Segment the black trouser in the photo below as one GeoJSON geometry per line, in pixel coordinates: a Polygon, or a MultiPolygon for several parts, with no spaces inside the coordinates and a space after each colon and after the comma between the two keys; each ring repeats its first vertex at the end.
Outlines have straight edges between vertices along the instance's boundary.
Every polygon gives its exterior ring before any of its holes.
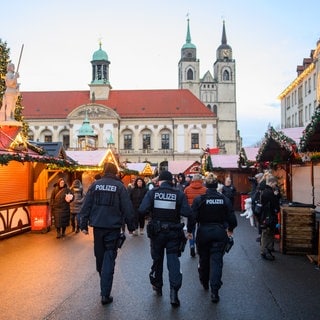
{"type": "Polygon", "coordinates": [[[111,292],[112,287],[115,262],[117,255],[117,242],[120,236],[120,229],[111,229],[97,228],[93,227],[94,237],[94,252],[96,259],[96,268],[100,275],[101,296],[109,296],[111,292]]]}
{"type": "Polygon", "coordinates": [[[180,271],[180,262],[179,258],[180,254],[181,234],[182,230],[172,230],[165,232],[161,231],[151,239],[150,246],[151,244],[151,255],[153,262],[151,269],[150,276],[150,280],[151,284],[160,289],[163,285],[163,270],[164,254],[166,249],[167,265],[169,276],[170,287],[179,290],[182,284],[182,274],[180,271]]]}
{"type": "Polygon", "coordinates": [[[200,280],[203,284],[207,284],[210,280],[210,286],[212,291],[218,291],[222,285],[222,281],[223,257],[225,245],[228,239],[226,231],[222,225],[200,225],[197,231],[196,243],[199,256],[199,274],[200,280]]]}

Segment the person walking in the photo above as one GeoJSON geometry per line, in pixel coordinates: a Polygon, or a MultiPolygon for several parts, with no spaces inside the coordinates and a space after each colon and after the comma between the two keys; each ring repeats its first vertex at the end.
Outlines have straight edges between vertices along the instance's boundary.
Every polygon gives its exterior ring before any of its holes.
{"type": "Polygon", "coordinates": [[[84,199],[83,188],[80,180],[79,179],[75,179],[72,184],[70,188],[74,196],[74,199],[70,204],[71,220],[72,232],[79,233],[80,229],[80,215],[79,215],[84,199]]]}
{"type": "Polygon", "coordinates": [[[272,261],[276,259],[272,253],[274,245],[274,239],[276,228],[278,221],[277,215],[280,210],[280,204],[278,192],[277,187],[277,178],[272,175],[268,175],[266,179],[266,184],[264,189],[261,195],[262,213],[260,218],[261,240],[260,250],[261,252],[261,256],[263,259],[272,261]]]}
{"type": "MultiPolygon", "coordinates": [[[[151,255],[153,262],[149,276],[152,287],[158,296],[162,296],[163,276],[163,266],[165,250],[166,250],[167,266],[169,272],[170,292],[170,302],[173,307],[177,307],[181,304],[178,296],[178,292],[182,284],[182,274],[180,270],[180,258],[183,245],[187,242],[183,229],[184,224],[180,223],[181,215],[192,219],[192,213],[186,197],[183,192],[172,186],[172,174],[168,171],[162,171],[159,176],[159,186],[147,192],[139,208],[140,213],[145,214],[150,213],[150,220],[147,226],[147,234],[150,239],[151,251],[151,255]]],[[[192,237],[192,229],[188,227],[188,238],[192,237]]]]}
{"type": "Polygon", "coordinates": [[[144,231],[145,221],[145,216],[139,213],[138,209],[144,197],[148,190],[147,190],[145,182],[141,177],[139,177],[133,182],[133,187],[130,191],[129,195],[134,209],[135,215],[135,231],[133,231],[133,235],[139,235],[139,229],[140,231],[140,235],[143,235],[144,231]]]}
{"type": "Polygon", "coordinates": [[[236,189],[232,182],[231,178],[228,176],[225,178],[225,182],[222,188],[222,192],[225,196],[229,198],[232,204],[233,207],[234,205],[234,199],[236,195],[236,189]]]}
{"type": "Polygon", "coordinates": [[[94,243],[94,252],[96,260],[96,268],[100,276],[100,287],[101,303],[105,305],[113,302],[113,298],[110,294],[112,289],[113,277],[118,248],[121,247],[121,242],[124,241],[124,234],[121,234],[121,227],[125,222],[129,231],[134,231],[134,217],[133,208],[127,191],[121,180],[117,177],[118,171],[116,165],[112,163],[105,163],[103,176],[98,180],[92,183],[87,192],[80,214],[81,231],[88,235],[88,222],[93,229],[94,243]]]}
{"type": "Polygon", "coordinates": [[[215,303],[220,302],[219,291],[222,285],[222,281],[223,257],[225,248],[229,237],[233,236],[233,231],[237,224],[237,220],[232,207],[231,201],[227,197],[216,190],[218,183],[217,177],[213,174],[209,173],[206,178],[206,184],[207,190],[205,194],[195,198],[192,205],[193,214],[198,225],[196,240],[197,249],[199,257],[199,265],[198,269],[200,281],[205,290],[209,290],[209,283],[211,290],[211,301],[215,303]]]}
{"type": "MultiPolygon", "coordinates": [[[[189,186],[186,187],[184,191],[188,201],[188,203],[191,208],[194,199],[198,196],[206,193],[206,189],[207,189],[204,185],[202,180],[202,176],[199,174],[195,174],[192,179],[189,186]]],[[[192,233],[193,237],[189,241],[190,253],[191,257],[195,257],[196,253],[195,246],[195,227],[192,233]]]]}
{"type": "Polygon", "coordinates": [[[73,196],[72,191],[68,188],[66,183],[63,178],[59,178],[51,194],[50,201],[51,213],[54,218],[54,222],[56,229],[57,234],[56,238],[59,239],[65,237],[66,228],[70,223],[70,202],[73,201],[73,196]]]}

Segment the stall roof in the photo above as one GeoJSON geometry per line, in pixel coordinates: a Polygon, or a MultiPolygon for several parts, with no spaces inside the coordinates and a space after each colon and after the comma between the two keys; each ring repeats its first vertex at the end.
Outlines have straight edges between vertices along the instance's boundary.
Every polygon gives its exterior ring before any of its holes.
{"type": "Polygon", "coordinates": [[[67,150],[66,152],[67,156],[74,160],[78,162],[79,165],[88,166],[101,166],[106,162],[112,162],[116,164],[117,166],[117,161],[116,161],[112,152],[110,149],[98,149],[96,150],[92,150],[88,151],[78,150],[72,151],[67,150]]]}
{"type": "Polygon", "coordinates": [[[297,127],[293,128],[284,128],[280,130],[288,137],[294,140],[297,146],[299,145],[300,141],[301,138],[305,129],[304,127],[297,127]]]}
{"type": "Polygon", "coordinates": [[[300,140],[299,149],[299,151],[304,152],[319,152],[320,150],[320,110],[319,106],[318,106],[310,122],[306,127],[300,140]]]}
{"type": "Polygon", "coordinates": [[[283,162],[287,162],[294,154],[297,149],[296,141],[286,135],[281,131],[277,131],[271,126],[266,133],[262,144],[259,149],[256,160],[259,162],[266,162],[270,161],[283,162]]]}
{"type": "Polygon", "coordinates": [[[130,170],[139,172],[140,175],[153,175],[154,173],[155,167],[153,167],[148,163],[126,163],[126,168],[130,170]]]}
{"type": "MultiPolygon", "coordinates": [[[[184,172],[191,171],[189,170],[193,167],[195,167],[199,168],[200,164],[200,162],[199,161],[191,160],[175,160],[173,161],[168,161],[168,171],[169,171],[173,174],[186,173],[184,172]]],[[[199,172],[198,170],[193,173],[199,172]]]]}
{"type": "Polygon", "coordinates": [[[238,164],[239,156],[237,155],[210,155],[211,159],[213,168],[220,168],[231,169],[238,168],[238,164]]]}

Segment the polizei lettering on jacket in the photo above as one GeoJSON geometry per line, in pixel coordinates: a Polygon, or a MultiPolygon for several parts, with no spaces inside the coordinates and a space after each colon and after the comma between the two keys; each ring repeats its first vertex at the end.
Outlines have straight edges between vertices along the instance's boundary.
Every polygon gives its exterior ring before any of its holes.
{"type": "Polygon", "coordinates": [[[177,196],[175,193],[159,192],[155,192],[154,197],[154,208],[165,209],[174,209],[176,208],[176,204],[177,196]]]}
{"type": "Polygon", "coordinates": [[[206,199],[206,205],[222,204],[224,204],[224,200],[222,199],[206,199]]]}
{"type": "Polygon", "coordinates": [[[103,191],[116,192],[117,188],[117,186],[113,185],[104,185],[98,184],[95,186],[95,190],[103,191]]]}

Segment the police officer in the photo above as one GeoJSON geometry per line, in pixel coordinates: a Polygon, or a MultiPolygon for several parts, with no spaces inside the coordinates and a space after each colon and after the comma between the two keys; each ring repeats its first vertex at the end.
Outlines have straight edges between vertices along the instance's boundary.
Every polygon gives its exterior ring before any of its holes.
{"type": "Polygon", "coordinates": [[[206,291],[209,289],[209,282],[211,289],[211,301],[216,303],[220,300],[218,292],[222,284],[221,277],[222,279],[223,256],[226,245],[228,241],[228,236],[232,236],[233,230],[237,225],[237,221],[232,206],[230,199],[216,190],[218,183],[217,177],[213,174],[209,173],[206,178],[206,185],[207,189],[206,194],[196,197],[192,204],[193,213],[198,224],[198,229],[196,239],[197,249],[199,256],[199,269],[198,267],[200,281],[206,291]]]}
{"type": "MultiPolygon", "coordinates": [[[[159,186],[148,191],[143,200],[139,208],[140,213],[145,214],[151,211],[150,218],[151,218],[147,226],[147,232],[151,245],[151,255],[153,262],[149,276],[151,284],[158,296],[162,296],[163,276],[163,270],[164,250],[166,250],[167,264],[169,273],[170,291],[170,302],[173,307],[178,307],[180,303],[178,296],[178,292],[182,284],[182,275],[180,271],[180,263],[179,258],[187,240],[184,233],[183,228],[184,224],[180,223],[181,215],[187,217],[192,221],[192,212],[186,198],[185,194],[181,191],[173,187],[172,183],[173,177],[169,171],[162,171],[159,176],[159,186]]],[[[188,238],[192,238],[192,229],[188,227],[188,238]]]]}
{"type": "Polygon", "coordinates": [[[117,167],[112,163],[106,163],[104,167],[104,174],[102,178],[94,182],[90,187],[87,193],[80,213],[81,231],[88,234],[88,223],[93,227],[94,245],[94,252],[96,260],[96,268],[100,275],[101,301],[103,305],[111,303],[114,299],[110,295],[112,287],[115,262],[117,255],[117,250],[124,238],[120,233],[123,223],[127,223],[128,230],[133,232],[134,228],[133,218],[134,218],[133,208],[126,189],[122,182],[117,178],[117,167]]]}

